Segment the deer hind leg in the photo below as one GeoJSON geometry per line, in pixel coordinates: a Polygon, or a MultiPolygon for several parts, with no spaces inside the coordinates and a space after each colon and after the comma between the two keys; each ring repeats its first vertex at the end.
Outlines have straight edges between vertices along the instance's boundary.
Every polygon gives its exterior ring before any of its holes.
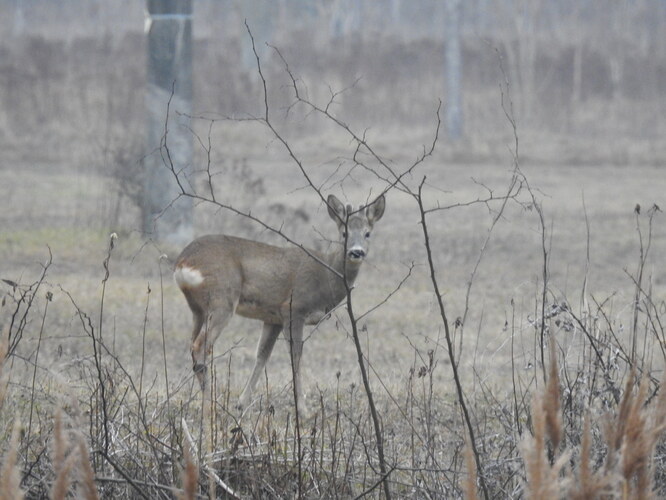
{"type": "Polygon", "coordinates": [[[218,304],[212,303],[209,308],[210,312],[207,317],[202,314],[195,319],[195,330],[193,330],[193,335],[191,349],[193,364],[193,369],[201,386],[202,390],[206,388],[207,374],[207,362],[211,359],[214,343],[228,323],[233,315],[235,308],[237,302],[227,301],[229,302],[218,304]],[[196,327],[199,320],[202,324],[197,331],[196,327]]]}
{"type": "Polygon", "coordinates": [[[199,335],[201,331],[204,324],[205,318],[205,314],[202,310],[198,309],[193,309],[193,317],[192,344],[192,352],[193,364],[195,373],[197,373],[197,368],[195,354],[193,347],[195,341],[199,335]]]}

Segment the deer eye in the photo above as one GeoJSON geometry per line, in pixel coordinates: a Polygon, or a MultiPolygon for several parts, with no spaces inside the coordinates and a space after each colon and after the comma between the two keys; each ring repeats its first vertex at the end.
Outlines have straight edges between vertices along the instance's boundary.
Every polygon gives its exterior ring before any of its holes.
{"type": "Polygon", "coordinates": [[[365,234],[365,238],[367,239],[370,238],[370,232],[366,232],[365,234]]]}

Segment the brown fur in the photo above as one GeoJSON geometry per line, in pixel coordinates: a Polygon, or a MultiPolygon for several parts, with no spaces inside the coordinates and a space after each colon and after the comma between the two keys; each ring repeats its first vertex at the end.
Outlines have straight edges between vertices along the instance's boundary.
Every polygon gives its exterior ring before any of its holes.
{"type": "Polygon", "coordinates": [[[206,360],[212,352],[213,344],[234,313],[264,322],[264,329],[257,348],[257,358],[252,375],[241,396],[241,405],[246,405],[281,330],[285,332],[290,341],[296,391],[302,403],[299,369],[303,340],[303,325],[319,323],[346,295],[348,286],[352,285],[367,254],[370,233],[374,225],[383,215],[385,204],[383,195],[366,207],[353,212],[351,206],[346,207],[332,194],[327,201],[329,214],[338,226],[340,242],[330,253],[324,254],[298,247],[282,248],[228,235],[211,235],[200,237],[185,248],[176,261],[175,277],[193,313],[192,352],[195,372],[203,388],[206,380],[206,360]]]}

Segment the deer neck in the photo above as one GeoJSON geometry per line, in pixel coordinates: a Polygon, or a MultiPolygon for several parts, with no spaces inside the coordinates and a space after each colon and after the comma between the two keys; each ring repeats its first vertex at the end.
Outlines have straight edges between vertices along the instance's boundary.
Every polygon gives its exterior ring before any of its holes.
{"type": "Polygon", "coordinates": [[[346,292],[345,281],[348,286],[352,286],[360,270],[361,262],[351,262],[347,260],[344,245],[340,244],[336,244],[334,249],[326,256],[326,261],[332,270],[336,271],[337,275],[331,275],[329,279],[332,287],[336,291],[335,295],[345,296],[346,292]],[[340,277],[344,277],[344,280],[340,277]]]}

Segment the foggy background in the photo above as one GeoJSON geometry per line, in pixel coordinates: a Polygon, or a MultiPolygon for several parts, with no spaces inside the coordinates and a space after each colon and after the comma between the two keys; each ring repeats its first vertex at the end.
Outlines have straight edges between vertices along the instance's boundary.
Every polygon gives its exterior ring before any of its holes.
{"type": "MultiPolygon", "coordinates": [[[[503,140],[509,132],[500,108],[501,60],[508,79],[520,132],[529,135],[524,153],[548,162],[653,162],[663,160],[666,106],[666,3],[652,0],[619,1],[500,1],[476,0],[461,2],[459,23],[462,60],[462,145],[442,147],[461,160],[494,160],[504,154],[503,140]]],[[[255,64],[243,22],[246,18],[269,71],[280,73],[281,65],[265,41],[279,48],[296,76],[309,85],[312,100],[328,99],[328,87],[335,91],[354,85],[354,91],[341,95],[335,112],[355,126],[379,128],[388,132],[431,126],[438,99],[448,102],[445,66],[447,27],[447,2],[422,0],[254,1],[194,0],[194,111],[233,115],[256,112],[261,104],[255,64]]],[[[46,0],[1,0],[0,7],[0,142],[3,152],[2,168],[9,168],[8,162],[51,162],[109,170],[118,157],[133,157],[141,148],[144,126],[143,110],[146,69],[144,1],[46,0]]],[[[318,134],[320,130],[304,127],[298,134],[318,134]]]]}
{"type": "MultiPolygon", "coordinates": [[[[507,477],[520,481],[516,465],[518,435],[505,432],[517,421],[528,421],[529,392],[541,375],[539,354],[547,311],[558,310],[557,339],[581,402],[571,426],[579,432],[588,407],[605,410],[607,374],[621,380],[617,349],[639,339],[643,364],[660,377],[666,355],[661,316],[666,308],[666,232],[658,205],[666,208],[666,2],[659,0],[447,0],[193,0],[193,102],[191,174],[183,176],[197,194],[213,191],[218,202],[253,216],[307,248],[327,249],[335,228],[319,195],[332,193],[357,207],[388,187],[391,176],[368,154],[356,165],[357,144],[340,127],[294,103],[293,87],[281,53],[304,96],[352,128],[415,191],[422,184],[434,264],[456,342],[465,391],[475,405],[492,472],[504,489],[507,477]],[[279,138],[260,122],[245,119],[264,113],[264,95],[245,21],[253,33],[267,86],[271,119],[279,138]],[[406,173],[433,142],[440,102],[442,126],[433,156],[406,173]],[[595,345],[571,325],[574,313],[590,323],[595,345]],[[591,355],[594,345],[604,346],[609,368],[602,373],[591,355]],[[287,141],[320,193],[315,193],[280,140],[287,141]],[[520,400],[525,411],[505,411],[520,400]],[[521,195],[508,196],[520,183],[521,195]]],[[[191,312],[171,277],[173,260],[183,247],[146,239],[141,223],[146,155],[160,155],[158,139],[147,140],[148,43],[144,0],[0,0],[0,243],[1,327],[21,304],[15,295],[31,289],[36,301],[18,331],[23,335],[11,374],[21,392],[32,383],[33,393],[59,400],[73,388],[89,415],[99,414],[88,396],[100,392],[89,339],[103,336],[115,360],[147,384],[137,395],[148,402],[148,379],[173,397],[197,392],[190,361],[191,312]],[[43,289],[34,284],[48,273],[43,289]],[[88,330],[81,312],[93,319],[88,330]]],[[[435,390],[434,406],[424,403],[437,426],[416,415],[449,463],[461,457],[450,362],[443,346],[439,300],[432,287],[419,208],[411,195],[393,188],[387,194],[387,211],[373,234],[372,250],[354,289],[354,310],[362,312],[361,335],[386,416],[386,435],[398,443],[393,452],[412,463],[423,446],[414,446],[414,418],[395,413],[394,401],[414,401],[414,388],[435,390]],[[435,376],[415,376],[434,351],[435,376]]],[[[308,336],[302,370],[311,394],[359,394],[358,358],[342,308],[308,336]]],[[[216,345],[219,374],[235,398],[250,371],[260,325],[235,316],[216,345]]],[[[286,246],[284,238],[218,205],[194,202],[192,236],[221,232],[286,246]]],[[[284,338],[271,359],[270,374],[282,401],[290,401],[291,363],[284,338]]],[[[117,440],[139,478],[152,465],[136,464],[136,441],[117,440]]],[[[172,433],[172,417],[158,412],[162,420],[146,426],[172,433]]],[[[109,382],[124,403],[128,377],[109,382]]],[[[34,406],[43,422],[51,419],[51,402],[34,406]]],[[[448,466],[431,470],[438,483],[450,473],[448,466]]],[[[352,417],[369,423],[354,403],[352,417]]],[[[135,418],[126,420],[130,435],[136,436],[135,418]]],[[[38,474],[30,467],[39,488],[48,483],[38,474]]],[[[277,405],[278,411],[287,416],[292,404],[277,405]]]]}
{"type": "MultiPolygon", "coordinates": [[[[295,145],[309,169],[333,164],[350,142],[326,123],[294,109],[291,85],[277,47],[310,100],[323,106],[336,94],[332,112],[357,131],[365,131],[382,156],[397,162],[411,161],[432,139],[440,99],[442,127],[432,167],[447,180],[441,185],[456,192],[449,178],[473,178],[482,168],[505,171],[512,166],[513,131],[503,107],[516,119],[521,165],[540,165],[556,179],[551,195],[579,175],[581,165],[601,168],[590,177],[605,182],[614,178],[605,167],[663,166],[666,155],[666,3],[651,0],[613,1],[403,1],[399,0],[259,1],[194,0],[193,5],[193,116],[245,118],[263,113],[263,91],[244,20],[253,32],[267,82],[272,116],[284,137],[295,145]],[[453,101],[445,55],[458,31],[460,59],[458,134],[452,128],[450,112],[453,101]]],[[[67,228],[141,232],[143,157],[158,147],[146,140],[147,43],[144,1],[42,0],[0,0],[0,181],[5,208],[0,215],[3,228],[67,228]]],[[[194,119],[194,170],[210,166],[221,175],[224,201],[244,210],[260,208],[278,224],[294,222],[296,238],[307,240],[312,230],[302,213],[313,210],[310,194],[274,188],[278,174],[291,190],[303,185],[302,177],[262,127],[194,119]]],[[[233,230],[230,221],[201,209],[196,212],[194,233],[233,230]]],[[[11,259],[23,258],[12,249],[11,259]]],[[[657,179],[644,178],[647,187],[657,179]]]]}

